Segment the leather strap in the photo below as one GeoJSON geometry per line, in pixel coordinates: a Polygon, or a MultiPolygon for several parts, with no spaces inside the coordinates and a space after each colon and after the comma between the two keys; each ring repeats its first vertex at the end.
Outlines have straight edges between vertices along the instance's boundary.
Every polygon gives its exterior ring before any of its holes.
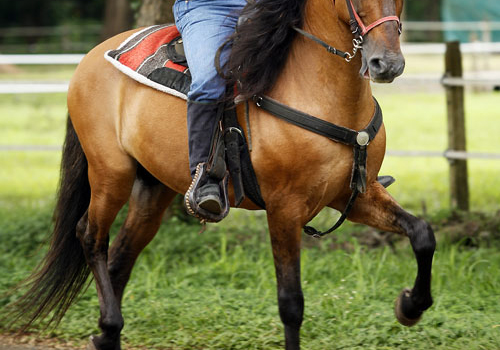
{"type": "Polygon", "coordinates": [[[258,107],[286,121],[305,129],[326,137],[335,142],[340,142],[353,147],[353,164],[350,187],[352,191],[351,195],[342,214],[335,224],[327,231],[321,232],[310,226],[304,226],[304,232],[309,235],[318,238],[330,233],[339,228],[348,216],[353,206],[358,195],[366,191],[367,183],[366,179],[367,175],[366,161],[367,159],[367,146],[375,137],[382,124],[383,119],[381,109],[376,99],[374,97],[375,107],[375,111],[373,116],[366,128],[358,132],[320,119],[307,114],[280,103],[266,96],[254,96],[254,101],[258,107]]]}
{"type": "Polygon", "coordinates": [[[336,142],[340,142],[344,144],[354,146],[358,145],[358,136],[365,131],[369,137],[368,143],[363,144],[365,147],[375,137],[382,124],[383,119],[381,109],[376,99],[374,97],[375,107],[375,112],[369,124],[361,131],[357,131],[337,125],[315,117],[292,108],[266,96],[257,95],[253,99],[257,106],[280,118],[300,127],[326,137],[336,142]]]}
{"type": "Polygon", "coordinates": [[[348,53],[347,53],[329,45],[325,42],[313,35],[297,27],[293,27],[294,30],[306,37],[314,41],[322,46],[330,53],[341,57],[345,59],[349,56],[348,53]]]}
{"type": "Polygon", "coordinates": [[[316,238],[319,238],[332,232],[339,228],[347,218],[352,208],[359,193],[357,190],[353,190],[353,191],[344,210],[339,218],[335,224],[329,229],[327,231],[321,232],[317,230],[311,226],[305,226],[304,231],[305,233],[316,238]]]}

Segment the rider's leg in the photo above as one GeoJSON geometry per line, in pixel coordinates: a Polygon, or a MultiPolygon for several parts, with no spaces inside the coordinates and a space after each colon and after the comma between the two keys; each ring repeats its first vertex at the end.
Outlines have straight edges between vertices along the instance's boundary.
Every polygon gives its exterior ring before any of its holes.
{"type": "MultiPolygon", "coordinates": [[[[216,115],[218,107],[217,103],[204,104],[188,102],[187,115],[188,138],[189,148],[189,165],[192,178],[194,179],[197,168],[199,164],[207,162],[209,155],[212,136],[214,132],[216,115]]],[[[195,195],[195,200],[200,207],[215,214],[221,214],[223,207],[218,182],[216,179],[208,178],[207,182],[202,184],[195,195]]]]}
{"type": "MultiPolygon", "coordinates": [[[[191,90],[188,94],[188,115],[187,119],[188,129],[190,168],[193,177],[198,164],[206,162],[208,158],[210,147],[210,143],[216,121],[217,105],[224,95],[225,91],[225,80],[217,74],[214,62],[217,50],[234,31],[238,19],[238,15],[246,3],[246,0],[211,0],[185,1],[175,2],[173,10],[177,26],[183,37],[185,52],[192,76],[191,90]]],[[[195,199],[199,206],[216,214],[220,213],[222,209],[219,188],[216,181],[209,181],[200,187],[195,199]]],[[[229,53],[228,48],[221,53],[221,64],[224,64],[229,53]]]]}

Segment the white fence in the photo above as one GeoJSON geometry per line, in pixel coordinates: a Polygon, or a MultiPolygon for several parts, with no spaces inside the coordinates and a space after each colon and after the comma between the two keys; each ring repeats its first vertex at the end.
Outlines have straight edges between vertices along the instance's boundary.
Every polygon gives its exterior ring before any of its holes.
{"type": "Polygon", "coordinates": [[[445,31],[449,30],[458,31],[500,31],[500,22],[482,21],[450,21],[446,22],[432,21],[404,21],[404,30],[421,31],[445,31]]]}
{"type": "Polygon", "coordinates": [[[78,64],[84,56],[84,54],[3,54],[5,55],[0,54],[0,65],[69,65],[78,64]]]}
{"type": "MultiPolygon", "coordinates": [[[[74,65],[79,63],[84,56],[83,54],[45,54],[43,55],[0,55],[0,65],[74,65]]],[[[37,82],[15,81],[0,81],[0,94],[43,93],[63,93],[67,91],[68,82],[37,82]]],[[[488,76],[477,78],[455,78],[417,75],[398,78],[426,84],[431,83],[452,86],[481,85],[492,86],[500,86],[500,77],[488,76]]],[[[402,151],[388,150],[386,155],[396,157],[443,157],[447,159],[500,159],[500,154],[454,151],[402,151]]],[[[432,54],[443,55],[447,46],[443,43],[421,44],[407,44],[402,45],[403,54],[420,54],[425,55],[432,54]]],[[[500,43],[471,43],[460,45],[463,53],[489,53],[496,54],[500,53],[500,43]]],[[[53,146],[26,146],[9,145],[0,147],[0,151],[58,151],[61,147],[53,146]]]]}
{"type": "MultiPolygon", "coordinates": [[[[0,65],[71,65],[78,64],[84,56],[84,54],[0,54],[0,65]]],[[[427,55],[432,54],[441,55],[445,53],[446,47],[444,43],[404,43],[401,45],[403,53],[407,55],[412,54],[416,54],[427,55]]],[[[500,54],[500,43],[482,42],[476,42],[472,43],[465,43],[461,44],[461,51],[466,54],[500,54]]]]}

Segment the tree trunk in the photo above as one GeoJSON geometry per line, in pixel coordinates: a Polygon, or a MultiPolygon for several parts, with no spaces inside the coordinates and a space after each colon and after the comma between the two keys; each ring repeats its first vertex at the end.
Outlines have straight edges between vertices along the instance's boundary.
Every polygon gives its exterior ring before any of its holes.
{"type": "Polygon", "coordinates": [[[137,26],[141,27],[144,26],[159,24],[173,23],[174,19],[172,11],[172,7],[175,0],[142,0],[142,4],[140,8],[137,20],[137,26]]]}
{"type": "Polygon", "coordinates": [[[133,20],[133,13],[130,4],[130,0],[106,0],[105,11],[104,26],[101,35],[102,41],[124,31],[128,30],[132,28],[133,20]]]}

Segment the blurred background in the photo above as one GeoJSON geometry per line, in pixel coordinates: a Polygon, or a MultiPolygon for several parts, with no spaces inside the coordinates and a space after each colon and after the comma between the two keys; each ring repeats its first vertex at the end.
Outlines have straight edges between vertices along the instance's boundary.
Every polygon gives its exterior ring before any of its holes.
{"type": "MultiPolygon", "coordinates": [[[[387,133],[387,155],[380,175],[393,175],[397,181],[388,190],[409,211],[432,222],[438,240],[433,279],[434,305],[419,325],[409,330],[396,324],[390,307],[400,288],[410,284],[415,275],[415,260],[405,238],[347,223],[338,232],[320,241],[304,236],[303,281],[307,307],[302,336],[307,349],[498,349],[500,342],[500,273],[500,2],[496,0],[407,0],[404,8],[402,46],[406,61],[406,72],[392,84],[371,86],[382,107],[387,133]]],[[[86,52],[108,37],[134,27],[172,22],[172,0],[0,0],[0,343],[9,333],[1,316],[1,307],[16,298],[3,292],[28,275],[43,254],[45,238],[50,231],[66,117],[66,88],[76,66],[86,52]]],[[[199,235],[199,224],[185,217],[180,207],[169,212],[154,244],[141,255],[123,300],[126,325],[123,339],[129,349],[282,349],[282,327],[276,309],[274,277],[265,213],[232,210],[228,218],[199,235]]],[[[57,330],[43,333],[39,327],[25,341],[36,338],[66,346],[81,346],[89,334],[97,332],[98,306],[93,286],[70,311],[57,330]]],[[[329,227],[339,214],[326,208],[312,223],[319,228],[329,227]]],[[[114,236],[126,214],[125,207],[112,231],[114,236]]]]}

